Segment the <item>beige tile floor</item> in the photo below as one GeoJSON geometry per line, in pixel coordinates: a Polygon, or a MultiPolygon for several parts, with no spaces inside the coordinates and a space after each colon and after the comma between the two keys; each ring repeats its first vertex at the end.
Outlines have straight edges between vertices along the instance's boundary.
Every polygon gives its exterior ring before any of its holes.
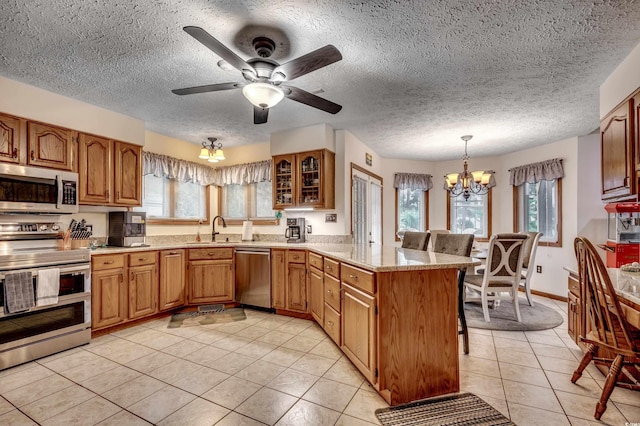
{"type": "MultiPolygon", "coordinates": [[[[142,425],[151,423],[162,425],[363,425],[378,424],[373,411],[386,405],[320,328],[313,322],[247,310],[247,320],[234,323],[167,329],[168,317],[94,339],[90,344],[0,372],[0,425],[94,425],[142,425]]],[[[477,394],[519,425],[581,425],[596,423],[592,415],[605,378],[591,365],[576,386],[570,383],[570,375],[577,365],[581,353],[566,334],[566,303],[536,297],[537,302],[552,306],[565,317],[565,323],[555,329],[535,332],[511,332],[470,329],[471,354],[460,356],[461,390],[477,394]]],[[[640,393],[616,388],[602,422],[617,425],[640,421],[640,393]]]]}

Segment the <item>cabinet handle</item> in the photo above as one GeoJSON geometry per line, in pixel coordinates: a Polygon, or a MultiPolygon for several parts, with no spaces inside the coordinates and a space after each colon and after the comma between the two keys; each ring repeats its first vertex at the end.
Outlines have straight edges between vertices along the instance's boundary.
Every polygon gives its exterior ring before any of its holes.
{"type": "Polygon", "coordinates": [[[327,326],[331,327],[335,324],[334,323],[333,321],[327,321],[327,326]]]}
{"type": "Polygon", "coordinates": [[[329,265],[327,265],[326,268],[328,270],[332,270],[332,267],[329,265]]]}
{"type": "Polygon", "coordinates": [[[117,191],[117,198],[120,199],[120,191],[117,191]]]}
{"type": "Polygon", "coordinates": [[[148,259],[148,257],[145,257],[137,259],[140,261],[144,261],[148,259]]]}
{"type": "Polygon", "coordinates": [[[132,271],[130,274],[130,281],[134,281],[134,274],[132,271]]]}
{"type": "Polygon", "coordinates": [[[176,255],[179,253],[177,252],[170,252],[167,254],[172,255],[176,255]]]}
{"type": "Polygon", "coordinates": [[[113,264],[115,262],[112,260],[108,261],[104,261],[103,264],[105,265],[109,264],[113,264]]]}
{"type": "Polygon", "coordinates": [[[12,155],[13,158],[17,158],[18,156],[18,149],[14,147],[12,155]]]}
{"type": "Polygon", "coordinates": [[[106,196],[108,199],[110,195],[110,191],[108,189],[106,192],[106,196]]]}
{"type": "Polygon", "coordinates": [[[333,295],[333,291],[331,290],[327,290],[327,292],[329,295],[333,295]]]}
{"type": "Polygon", "coordinates": [[[34,150],[31,150],[30,156],[31,158],[31,160],[35,160],[35,154],[34,150]]]}
{"type": "Polygon", "coordinates": [[[207,255],[212,257],[215,256],[215,253],[211,252],[208,252],[207,255]]]}
{"type": "Polygon", "coordinates": [[[358,278],[358,276],[353,274],[349,274],[349,278],[351,278],[355,280],[359,279],[358,278]]]}

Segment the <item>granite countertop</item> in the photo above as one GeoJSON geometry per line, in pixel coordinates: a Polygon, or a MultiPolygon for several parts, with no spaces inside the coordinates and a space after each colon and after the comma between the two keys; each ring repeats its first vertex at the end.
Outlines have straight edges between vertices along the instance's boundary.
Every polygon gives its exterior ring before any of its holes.
{"type": "MultiPolygon", "coordinates": [[[[624,272],[618,268],[607,268],[608,273],[614,288],[619,297],[624,298],[636,304],[640,305],[640,274],[632,274],[624,272]]],[[[565,270],[577,276],[578,276],[578,270],[572,267],[564,267],[565,270]]]]}
{"type": "Polygon", "coordinates": [[[310,250],[322,255],[376,272],[460,268],[481,264],[478,260],[468,257],[449,255],[427,251],[406,249],[393,246],[373,245],[307,243],[263,242],[252,242],[191,242],[167,244],[156,244],[145,247],[109,247],[92,250],[93,255],[106,254],[125,253],[154,250],[209,248],[214,247],[218,248],[227,247],[284,248],[310,250]]]}

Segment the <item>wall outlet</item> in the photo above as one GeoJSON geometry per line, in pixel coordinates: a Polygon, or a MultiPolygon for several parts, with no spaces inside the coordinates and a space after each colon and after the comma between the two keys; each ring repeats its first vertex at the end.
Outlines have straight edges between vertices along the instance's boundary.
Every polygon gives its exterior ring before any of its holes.
{"type": "Polygon", "coordinates": [[[541,265],[537,265],[536,268],[536,272],[538,273],[542,273],[542,267],[541,265]]]}

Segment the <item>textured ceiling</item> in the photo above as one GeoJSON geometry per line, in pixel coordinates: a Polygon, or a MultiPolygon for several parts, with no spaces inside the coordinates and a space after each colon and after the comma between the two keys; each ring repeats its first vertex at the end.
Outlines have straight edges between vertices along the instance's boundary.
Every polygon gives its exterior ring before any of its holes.
{"type": "Polygon", "coordinates": [[[5,0],[0,3],[0,75],[144,120],[148,129],[198,144],[210,136],[218,137],[226,147],[268,141],[272,132],[321,123],[349,131],[383,157],[437,160],[460,158],[463,151],[462,134],[474,134],[468,150],[471,157],[504,153],[589,133],[598,126],[598,87],[640,41],[640,1],[515,0],[363,1],[339,0],[291,1],[237,0],[109,0],[5,0]],[[225,71],[216,65],[220,58],[182,30],[185,25],[200,26],[246,60],[253,56],[247,41],[256,25],[275,37],[282,50],[277,58],[280,64],[331,43],[341,51],[343,60],[297,79],[290,84],[309,91],[324,90],[319,95],[344,106],[335,116],[287,99],[271,109],[268,124],[253,125],[252,107],[239,90],[176,97],[169,90],[206,84],[243,81],[239,71],[225,71]]]}

